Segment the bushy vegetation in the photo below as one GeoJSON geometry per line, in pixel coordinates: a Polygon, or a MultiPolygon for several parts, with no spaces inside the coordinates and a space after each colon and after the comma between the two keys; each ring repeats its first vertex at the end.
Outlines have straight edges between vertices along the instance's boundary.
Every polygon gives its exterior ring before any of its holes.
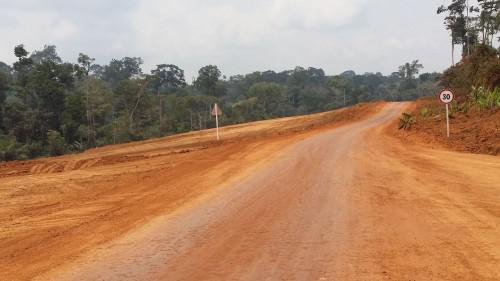
{"type": "Polygon", "coordinates": [[[410,129],[411,125],[415,123],[416,121],[414,117],[413,117],[411,113],[403,112],[400,118],[399,128],[400,130],[402,129],[406,130],[410,129]]]}
{"type": "Polygon", "coordinates": [[[477,110],[481,111],[482,110],[486,110],[491,109],[500,108],[500,88],[498,87],[492,90],[490,90],[484,87],[473,87],[468,99],[467,102],[472,104],[472,106],[475,106],[477,110]]]}
{"type": "Polygon", "coordinates": [[[417,60],[403,65],[391,75],[385,76],[380,73],[367,73],[360,75],[350,71],[334,76],[327,76],[322,69],[298,67],[280,72],[268,71],[224,77],[218,67],[213,65],[202,67],[196,80],[191,84],[186,83],[183,69],[171,64],[160,64],[148,74],[142,72],[142,58],[132,57],[113,59],[108,65],[100,66],[88,55],[80,54],[76,64],[63,62],[57,54],[55,46],[47,46],[42,50],[29,53],[21,44],[14,49],[17,60],[12,66],[0,62],[0,160],[27,159],[45,155],[57,155],[80,151],[97,146],[139,140],[214,127],[216,122],[210,114],[214,103],[218,102],[224,114],[220,120],[224,125],[330,110],[372,100],[384,100],[395,101],[410,100],[435,93],[439,74],[429,73],[418,75],[423,67],[417,60]]]}

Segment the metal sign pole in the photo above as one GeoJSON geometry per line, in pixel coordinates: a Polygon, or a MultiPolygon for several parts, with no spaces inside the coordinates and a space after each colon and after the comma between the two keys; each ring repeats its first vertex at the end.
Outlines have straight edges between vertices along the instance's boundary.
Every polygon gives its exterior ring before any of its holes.
{"type": "Polygon", "coordinates": [[[217,140],[219,140],[219,131],[218,116],[218,106],[219,105],[215,104],[215,109],[216,115],[215,113],[216,123],[216,128],[217,140]]]}
{"type": "Polygon", "coordinates": [[[215,103],[211,115],[213,115],[215,116],[216,124],[216,130],[217,140],[219,140],[220,139],[219,134],[219,127],[218,116],[221,115],[222,115],[222,111],[219,108],[217,103],[215,103]]]}
{"type": "Polygon", "coordinates": [[[446,104],[446,111],[447,127],[447,136],[449,139],[450,135],[449,119],[449,106],[450,105],[446,104]]]}

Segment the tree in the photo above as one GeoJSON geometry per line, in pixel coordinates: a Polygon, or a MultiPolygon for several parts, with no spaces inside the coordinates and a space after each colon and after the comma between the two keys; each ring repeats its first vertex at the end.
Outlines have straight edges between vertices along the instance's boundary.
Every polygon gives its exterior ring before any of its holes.
{"type": "Polygon", "coordinates": [[[422,68],[423,70],[423,65],[419,63],[419,60],[414,60],[410,63],[406,63],[403,65],[399,67],[398,76],[401,80],[399,86],[400,93],[401,92],[408,90],[416,89],[419,82],[415,80],[416,77],[419,73],[422,68]]]}
{"type": "Polygon", "coordinates": [[[308,79],[308,83],[312,85],[318,85],[324,83],[326,76],[325,78],[325,73],[323,69],[319,68],[310,67],[307,69],[308,79]]]}
{"type": "Polygon", "coordinates": [[[142,66],[143,60],[139,57],[125,57],[120,60],[113,59],[107,66],[104,66],[102,74],[102,79],[109,82],[114,86],[120,81],[129,79],[142,73],[141,64],[142,66]]]}
{"type": "Polygon", "coordinates": [[[22,44],[15,46],[14,51],[15,56],[18,58],[26,58],[28,55],[29,54],[25,49],[23,44],[22,44]]]}
{"type": "Polygon", "coordinates": [[[12,68],[9,65],[5,63],[0,61],[0,72],[3,72],[5,74],[9,74],[9,76],[12,72],[12,68]]]}
{"type": "Polygon", "coordinates": [[[156,66],[158,67],[151,71],[153,78],[153,84],[156,89],[158,101],[159,123],[159,133],[161,137],[163,130],[162,114],[163,108],[163,102],[161,97],[160,92],[163,89],[169,92],[177,89],[186,86],[184,75],[184,71],[175,65],[169,64],[161,64],[156,66]]]}
{"type": "Polygon", "coordinates": [[[114,107],[115,105],[114,111],[119,115],[125,116],[128,123],[127,129],[128,127],[129,132],[133,131],[134,124],[138,122],[137,117],[136,111],[147,110],[144,107],[145,103],[142,101],[143,97],[144,85],[149,80],[124,80],[120,81],[113,92],[114,107]]]}
{"type": "Polygon", "coordinates": [[[87,136],[87,148],[94,147],[97,145],[98,132],[97,129],[101,124],[101,126],[107,122],[105,121],[111,121],[112,110],[112,92],[107,83],[94,77],[90,76],[85,80],[81,82],[76,90],[87,98],[85,111],[86,110],[89,115],[88,119],[89,121],[87,125],[91,128],[86,130],[89,134],[87,136]]]}
{"type": "Polygon", "coordinates": [[[423,65],[419,63],[419,60],[414,60],[410,63],[406,63],[403,65],[399,67],[399,74],[401,78],[412,80],[410,79],[415,79],[415,76],[419,74],[420,70],[423,69],[423,65]]]}
{"type": "MultiPolygon", "coordinates": [[[[78,65],[76,67],[76,75],[85,82],[86,82],[89,76],[92,69],[93,63],[95,59],[88,56],[87,54],[79,53],[78,61],[78,65]]],[[[85,92],[85,106],[86,110],[87,132],[87,147],[90,147],[92,140],[95,146],[95,132],[95,128],[93,124],[90,112],[90,98],[89,87],[90,83],[85,83],[86,87],[85,92]]]]}
{"type": "Polygon", "coordinates": [[[76,142],[83,144],[85,139],[87,139],[89,135],[88,132],[81,132],[82,128],[82,125],[87,123],[88,127],[88,118],[86,118],[86,103],[84,100],[84,95],[78,92],[65,96],[65,108],[63,114],[63,124],[61,130],[65,139],[66,143],[70,144],[74,144],[76,142]]]}
{"type": "Polygon", "coordinates": [[[258,100],[256,97],[252,97],[244,100],[239,100],[239,101],[232,104],[231,107],[232,118],[236,123],[240,123],[247,122],[250,120],[258,120],[258,118],[256,110],[256,106],[258,102],[258,100]]]}
{"type": "Polygon", "coordinates": [[[305,68],[298,66],[290,73],[289,77],[288,84],[294,87],[296,87],[300,89],[304,89],[306,85],[308,78],[308,74],[305,68]]]}
{"type": "Polygon", "coordinates": [[[32,109],[27,106],[21,100],[16,100],[13,102],[5,104],[4,109],[3,123],[7,134],[14,136],[19,143],[29,143],[35,140],[39,140],[44,138],[45,131],[42,123],[39,117],[39,114],[36,109],[32,109]]]}
{"type": "Polygon", "coordinates": [[[301,95],[302,104],[299,113],[313,113],[322,111],[332,106],[331,99],[329,94],[329,90],[323,87],[311,87],[303,91],[301,95]]]}
{"type": "Polygon", "coordinates": [[[0,70],[0,133],[1,135],[1,131],[5,129],[3,125],[3,118],[4,102],[6,98],[6,94],[9,89],[9,79],[10,81],[8,74],[3,71],[0,70]]]}
{"type": "Polygon", "coordinates": [[[438,8],[437,13],[440,14],[447,12],[449,13],[445,18],[445,24],[451,35],[452,59],[452,65],[455,65],[454,54],[454,46],[457,44],[464,44],[467,32],[466,25],[467,21],[464,15],[464,12],[466,8],[466,0],[452,0],[451,4],[447,6],[442,5],[438,8]]]}
{"type": "Polygon", "coordinates": [[[65,104],[65,90],[72,87],[73,81],[73,68],[71,64],[58,64],[51,60],[42,60],[39,64],[35,64],[34,66],[26,87],[28,91],[34,94],[36,99],[36,107],[39,113],[44,126],[48,130],[61,130],[62,116],[65,104]]]}
{"type": "Polygon", "coordinates": [[[284,90],[279,84],[273,83],[264,82],[260,82],[255,84],[248,90],[247,97],[252,98],[257,98],[256,107],[256,114],[258,119],[265,119],[273,117],[281,117],[286,115],[285,106],[286,102],[286,98],[284,94],[284,90]]]}
{"type": "Polygon", "coordinates": [[[349,81],[345,76],[339,75],[337,76],[335,76],[330,79],[329,80],[327,84],[332,89],[337,89],[341,91],[343,96],[343,106],[346,106],[347,103],[346,98],[346,93],[348,89],[349,85],[349,81]]]}
{"type": "Polygon", "coordinates": [[[92,58],[85,54],[81,53],[79,53],[78,61],[78,65],[76,67],[76,73],[78,77],[83,78],[88,77],[93,69],[95,65],[93,63],[95,60],[95,58],[92,58]]]}
{"type": "Polygon", "coordinates": [[[26,84],[28,79],[28,75],[30,71],[33,64],[33,60],[30,58],[28,58],[28,54],[29,54],[25,49],[23,44],[19,44],[21,45],[17,45],[14,49],[14,53],[15,55],[18,59],[18,61],[13,64],[13,67],[16,75],[17,85],[21,87],[22,89],[26,84]]]}
{"type": "Polygon", "coordinates": [[[483,44],[493,46],[493,41],[494,35],[499,32],[500,22],[500,17],[498,12],[500,7],[500,1],[496,0],[478,0],[479,8],[474,10],[480,12],[479,16],[479,20],[478,24],[482,34],[482,40],[483,44]]]}
{"type": "Polygon", "coordinates": [[[200,69],[198,73],[199,75],[194,84],[196,88],[200,90],[203,94],[216,97],[220,96],[220,93],[217,93],[217,84],[221,75],[221,72],[216,65],[208,65],[200,69]]]}
{"type": "Polygon", "coordinates": [[[172,64],[161,64],[156,66],[158,67],[151,71],[152,74],[156,80],[156,86],[164,89],[168,91],[176,90],[182,87],[186,87],[186,84],[183,70],[177,66],[172,64]]]}
{"type": "Polygon", "coordinates": [[[200,130],[204,129],[208,127],[207,122],[211,117],[210,109],[212,104],[216,102],[216,98],[212,96],[204,95],[191,95],[186,97],[185,98],[186,106],[190,115],[191,130],[192,129],[196,128],[200,130]],[[199,120],[196,125],[195,119],[199,120]]]}
{"type": "Polygon", "coordinates": [[[33,62],[33,63],[38,64],[43,62],[44,61],[51,61],[58,64],[61,64],[62,62],[61,58],[58,55],[56,51],[56,46],[52,45],[45,45],[43,49],[39,51],[34,51],[31,55],[30,57],[33,62]]]}
{"type": "Polygon", "coordinates": [[[65,144],[64,139],[61,135],[59,131],[49,130],[47,133],[47,138],[50,156],[56,156],[64,154],[65,150],[65,144]]]}

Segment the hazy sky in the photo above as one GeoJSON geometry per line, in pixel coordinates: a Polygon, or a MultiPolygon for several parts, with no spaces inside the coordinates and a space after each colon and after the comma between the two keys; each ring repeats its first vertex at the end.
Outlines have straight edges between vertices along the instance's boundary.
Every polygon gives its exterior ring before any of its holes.
{"type": "Polygon", "coordinates": [[[388,74],[407,61],[418,59],[425,65],[424,71],[441,71],[451,64],[449,36],[442,23],[444,19],[436,14],[437,7],[448,2],[443,0],[247,0],[42,0],[0,0],[0,61],[14,62],[13,47],[23,42],[28,50],[41,49],[44,44],[55,44],[63,60],[75,62],[80,51],[96,58],[98,63],[106,64],[113,58],[128,56],[141,56],[144,60],[143,71],[148,72],[155,64],[166,63],[177,64],[186,71],[186,76],[189,81],[201,66],[215,63],[227,76],[271,69],[276,71],[293,68],[298,65],[320,67],[328,74],[337,74],[345,70],[354,70],[359,73],[379,71],[388,74]]]}

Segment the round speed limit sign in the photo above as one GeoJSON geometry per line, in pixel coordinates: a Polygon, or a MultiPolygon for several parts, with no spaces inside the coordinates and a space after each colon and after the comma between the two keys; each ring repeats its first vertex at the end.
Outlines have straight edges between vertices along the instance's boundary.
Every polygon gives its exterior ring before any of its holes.
{"type": "Polygon", "coordinates": [[[447,104],[451,103],[453,101],[454,97],[454,95],[452,91],[448,89],[444,89],[446,90],[442,90],[439,94],[439,99],[442,103],[447,104]]]}

